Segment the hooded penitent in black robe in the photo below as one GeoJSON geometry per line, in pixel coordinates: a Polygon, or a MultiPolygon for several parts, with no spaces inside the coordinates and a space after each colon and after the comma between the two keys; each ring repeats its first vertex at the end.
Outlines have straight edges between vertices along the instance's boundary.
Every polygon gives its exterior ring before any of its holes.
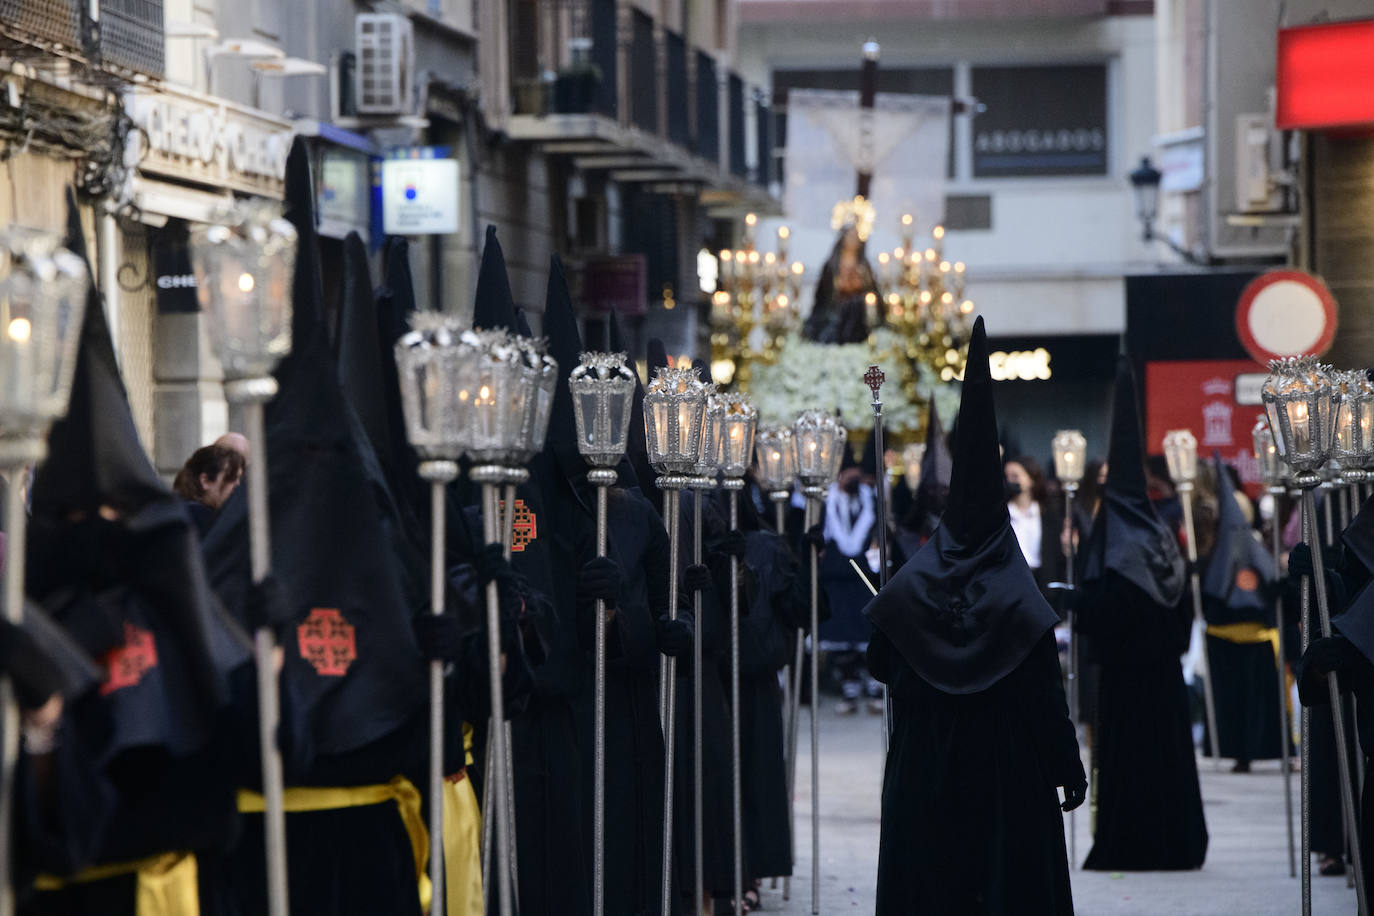
{"type": "MultiPolygon", "coordinates": [[[[265,411],[273,575],[281,581],[291,618],[278,634],[283,651],[282,690],[286,785],[301,788],[374,786],[424,773],[425,669],[412,631],[414,570],[403,568],[402,535],[373,448],[339,385],[335,360],[321,317],[321,295],[308,156],[299,138],[287,159],[286,214],[299,232],[293,300],[293,351],[275,372],[280,389],[265,411]]],[[[292,914],[419,914],[416,856],[395,802],[287,813],[287,851],[292,914]]],[[[236,491],[203,541],[218,591],[232,611],[243,613],[250,575],[246,502],[236,491]]],[[[266,912],[262,816],[247,814],[244,838],[233,860],[230,880],[242,915],[266,912]]],[[[255,698],[249,697],[243,711],[249,723],[242,736],[245,759],[257,761],[255,698]]],[[[245,768],[246,786],[257,789],[254,769],[245,768]]]]}
{"type": "Polygon", "coordinates": [[[945,913],[994,914],[1017,912],[1068,914],[1073,909],[1057,785],[1082,797],[1085,780],[1065,699],[1052,630],[1058,618],[1040,594],[1011,529],[1005,505],[984,325],[979,317],[969,346],[948,508],[933,536],[864,609],[876,628],[868,653],[872,673],[889,686],[894,720],[884,779],[876,913],[884,914],[945,913]]]}
{"type": "MultiPolygon", "coordinates": [[[[792,660],[794,631],[788,623],[796,606],[809,605],[809,579],[801,575],[799,564],[787,547],[783,536],[763,529],[747,499],[740,499],[740,528],[746,531],[746,553],[742,561],[740,640],[741,766],[746,879],[792,875],[791,805],[786,782],[782,699],[778,672],[792,660]]],[[[728,656],[721,677],[729,684],[728,656]]]]}
{"type": "MultiPolygon", "coordinates": [[[[81,880],[79,868],[126,863],[165,853],[194,853],[205,863],[224,854],[238,824],[222,719],[230,700],[230,674],[249,659],[246,637],[224,615],[211,591],[197,550],[195,530],[179,499],[162,483],[140,444],[117,365],[102,302],[93,284],[86,303],[68,415],[54,425],[48,437],[49,455],[35,476],[28,544],[26,588],[85,654],[100,661],[103,682],[97,692],[74,693],[65,711],[57,750],[41,765],[56,782],[49,811],[40,818],[20,794],[22,868],[70,879],[64,888],[42,892],[31,901],[31,913],[97,912],[114,916],[135,912],[133,871],[102,880],[81,880]]],[[[85,257],[75,203],[69,194],[69,248],[85,257]]],[[[205,894],[201,907],[208,914],[219,914],[222,901],[205,894]]],[[[34,774],[26,761],[20,775],[21,794],[34,774]]]]}
{"type": "MultiPolygon", "coordinates": [[[[913,555],[931,534],[937,525],[946,505],[952,468],[948,444],[933,398],[929,405],[926,435],[926,446],[921,462],[919,479],[907,507],[898,514],[897,500],[894,494],[893,511],[898,528],[897,535],[900,546],[906,556],[913,555]]],[[[899,486],[906,487],[904,480],[899,486]]]]}
{"type": "MultiPolygon", "coordinates": [[[[1243,761],[1282,757],[1278,681],[1276,665],[1277,634],[1274,628],[1274,592],[1278,579],[1272,556],[1257,539],[1237,504],[1229,474],[1217,455],[1214,459],[1217,482],[1217,531],[1213,549],[1202,563],[1201,585],[1204,613],[1208,627],[1208,661],[1213,681],[1220,756],[1243,761]]],[[[1210,753],[1210,739],[1203,741],[1203,748],[1210,753]]]]}
{"type": "Polygon", "coordinates": [[[1083,867],[1101,870],[1178,870],[1202,867],[1207,847],[1207,833],[1200,795],[1187,696],[1178,659],[1188,646],[1191,618],[1177,538],[1159,519],[1147,498],[1134,382],[1129,363],[1123,356],[1118,366],[1107,482],[1092,532],[1080,555],[1082,591],[1077,618],[1079,630],[1092,636],[1101,671],[1095,739],[1097,817],[1094,845],[1083,867]]]}
{"type": "MultiPolygon", "coordinates": [[[[592,555],[595,519],[578,498],[554,451],[559,442],[576,452],[575,439],[565,437],[559,424],[572,422],[571,394],[566,381],[571,367],[560,365],[550,427],[544,450],[528,464],[529,480],[517,488],[516,533],[510,564],[548,603],[549,612],[538,621],[545,658],[534,668],[534,691],[526,710],[512,721],[516,834],[518,846],[519,908],[523,914],[584,914],[591,910],[591,879],[584,867],[584,819],[591,815],[582,806],[579,740],[571,703],[583,687],[586,661],[579,644],[575,584],[582,563],[592,555]]],[[[475,327],[520,332],[502,250],[494,227],[488,227],[478,279],[473,321],[475,327]]],[[[557,261],[550,273],[548,299],[569,296],[557,261]]]]}

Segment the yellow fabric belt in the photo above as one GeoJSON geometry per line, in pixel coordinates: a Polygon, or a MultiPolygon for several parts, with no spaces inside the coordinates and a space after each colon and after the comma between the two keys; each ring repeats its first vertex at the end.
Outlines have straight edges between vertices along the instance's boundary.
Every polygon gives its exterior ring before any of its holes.
{"type": "Polygon", "coordinates": [[[443,780],[443,837],[447,912],[448,916],[483,916],[484,911],[480,854],[481,817],[476,797],[470,780],[463,774],[443,780]]]}
{"type": "Polygon", "coordinates": [[[66,878],[41,874],[35,881],[35,888],[40,891],[57,891],[76,884],[87,884],[127,875],[136,875],[136,916],[200,916],[197,863],[194,855],[187,852],[172,852],[130,862],[93,866],[66,878]]]}
{"type": "MultiPolygon", "coordinates": [[[[404,776],[396,776],[389,783],[349,787],[286,787],[284,795],[285,812],[292,813],[332,810],[381,804],[390,801],[395,801],[412,847],[422,908],[428,910],[432,896],[432,888],[426,871],[429,841],[422,811],[421,795],[416,787],[404,776]]],[[[238,793],[238,809],[244,813],[262,813],[266,808],[262,794],[241,788],[238,793]]]]}
{"type": "Polygon", "coordinates": [[[1276,656],[1279,650],[1279,634],[1276,628],[1268,627],[1256,622],[1248,622],[1225,625],[1207,626],[1207,633],[1230,642],[1241,644],[1254,644],[1266,642],[1270,643],[1276,656]]]}

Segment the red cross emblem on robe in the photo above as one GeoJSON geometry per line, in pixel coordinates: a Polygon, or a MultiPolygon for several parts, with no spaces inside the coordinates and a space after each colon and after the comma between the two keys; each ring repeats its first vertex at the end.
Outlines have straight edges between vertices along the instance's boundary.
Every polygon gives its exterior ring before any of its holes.
{"type": "Polygon", "coordinates": [[[357,657],[355,629],[336,608],[315,608],[297,630],[300,655],[322,676],[341,677],[346,674],[351,664],[357,657]]]}
{"type": "MultiPolygon", "coordinates": [[[[522,499],[516,499],[514,506],[513,521],[512,552],[523,552],[527,545],[537,539],[537,517],[522,499]]],[[[504,515],[505,507],[505,500],[500,500],[500,510],[504,515]]]]}
{"type": "Polygon", "coordinates": [[[108,678],[100,689],[100,695],[106,695],[123,688],[134,686],[140,683],[144,675],[158,664],[156,646],[152,633],[126,621],[124,625],[124,645],[107,653],[104,659],[108,674],[108,678]]]}

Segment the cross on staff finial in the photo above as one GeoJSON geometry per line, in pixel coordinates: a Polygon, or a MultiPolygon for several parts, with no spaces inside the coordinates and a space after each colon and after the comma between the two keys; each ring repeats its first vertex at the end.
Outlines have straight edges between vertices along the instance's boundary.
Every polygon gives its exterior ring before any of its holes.
{"type": "Polygon", "coordinates": [[[878,365],[871,365],[863,377],[866,384],[871,390],[875,399],[879,396],[880,387],[885,383],[885,374],[878,365]]]}

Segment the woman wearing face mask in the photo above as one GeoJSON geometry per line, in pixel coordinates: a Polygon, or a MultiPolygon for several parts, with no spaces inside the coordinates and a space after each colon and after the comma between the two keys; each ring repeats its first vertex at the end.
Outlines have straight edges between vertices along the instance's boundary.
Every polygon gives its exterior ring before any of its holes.
{"type": "Polygon", "coordinates": [[[1053,601],[1048,588],[1049,583],[1062,579],[1064,559],[1061,544],[1063,521],[1062,513],[1044,502],[1044,478],[1038,463],[1030,457],[1022,456],[1007,461],[1004,466],[1008,510],[1016,539],[1042,593],[1053,601]]]}

